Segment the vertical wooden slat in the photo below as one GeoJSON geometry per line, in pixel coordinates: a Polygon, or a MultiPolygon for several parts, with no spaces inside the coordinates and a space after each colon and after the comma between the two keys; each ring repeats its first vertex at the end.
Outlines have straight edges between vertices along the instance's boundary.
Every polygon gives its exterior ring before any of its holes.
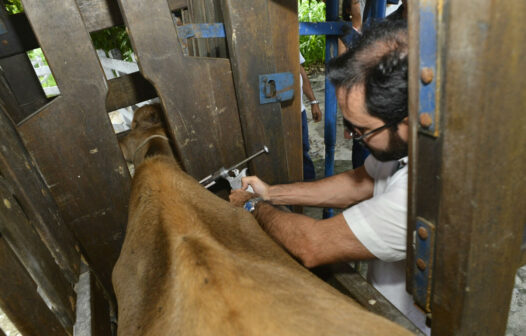
{"type": "Polygon", "coordinates": [[[267,0],[244,1],[240,0],[223,0],[221,4],[225,22],[225,27],[237,96],[246,149],[250,153],[260,149],[264,144],[270,148],[270,155],[261,156],[253,160],[251,166],[251,172],[257,175],[270,184],[289,182],[287,158],[285,147],[282,112],[279,103],[274,103],[259,105],[259,75],[276,73],[275,54],[272,35],[261,30],[265,28],[271,32],[271,23],[269,19],[269,9],[267,0]]]}
{"type": "Polygon", "coordinates": [[[40,335],[44,336],[53,335],[59,336],[68,334],[57,319],[55,315],[51,312],[37,292],[37,286],[26,272],[1,235],[0,236],[0,275],[0,306],[4,312],[23,335],[40,335]]]}
{"type": "Polygon", "coordinates": [[[273,40],[274,57],[277,72],[289,72],[293,73],[295,80],[294,90],[295,90],[294,100],[282,103],[281,107],[283,119],[283,127],[288,165],[288,174],[291,183],[303,180],[303,167],[301,127],[301,100],[302,94],[300,90],[299,75],[299,43],[298,2],[295,0],[278,1],[268,1],[273,40]]]}
{"type": "Polygon", "coordinates": [[[117,2],[113,0],[76,0],[81,15],[86,27],[87,31],[91,32],[100,30],[123,24],[123,20],[119,10],[117,2]]]}
{"type": "Polygon", "coordinates": [[[245,154],[232,79],[229,60],[225,59],[184,57],[170,12],[165,0],[158,0],[146,2],[139,0],[121,0],[120,5],[143,76],[152,82],[158,93],[165,111],[169,130],[174,140],[176,149],[186,171],[195,178],[200,179],[207,176],[222,166],[227,167],[243,159],[245,154]],[[155,20],[145,19],[155,17],[155,20]]]}
{"type": "Polygon", "coordinates": [[[56,79],[61,95],[20,125],[18,129],[30,153],[35,159],[47,185],[58,205],[62,216],[79,241],[91,267],[96,271],[107,290],[111,292],[111,272],[120,250],[125,229],[130,181],[129,174],[106,111],[107,84],[95,51],[75,1],[71,0],[64,1],[56,0],[49,1],[23,0],[24,8],[56,79]]]}
{"type": "Polygon", "coordinates": [[[5,239],[13,249],[19,259],[33,278],[53,307],[53,310],[64,326],[69,329],[72,328],[74,321],[74,312],[75,294],[72,286],[66,279],[55,262],[50,253],[42,242],[39,236],[30,223],[16,200],[11,194],[10,189],[3,177],[0,177],[0,200],[3,202],[0,205],[0,231],[5,239]]]}
{"type": "Polygon", "coordinates": [[[27,152],[20,139],[13,124],[8,119],[2,108],[0,108],[0,130],[2,134],[2,149],[0,153],[0,174],[11,187],[11,191],[19,202],[30,222],[34,226],[42,240],[68,279],[73,285],[77,280],[79,270],[80,256],[78,252],[78,243],[60,216],[59,211],[47,188],[41,178],[34,162],[27,152]]]}
{"type": "MultiPolygon", "coordinates": [[[[524,227],[526,208],[523,201],[526,188],[526,84],[526,34],[526,1],[439,1],[440,9],[444,9],[444,21],[439,24],[446,34],[437,47],[443,52],[444,85],[440,99],[442,153],[438,163],[439,173],[419,169],[417,173],[441,180],[439,190],[428,190],[428,194],[437,193],[422,202],[435,202],[438,207],[432,312],[433,335],[504,335],[524,227]]],[[[432,154],[420,153],[432,162],[437,159],[432,154]]]]}
{"type": "MultiPolygon", "coordinates": [[[[193,23],[210,23],[223,22],[222,13],[221,11],[220,0],[194,0],[189,3],[190,4],[189,8],[193,23]]],[[[212,39],[197,39],[196,43],[198,52],[197,55],[203,57],[227,57],[227,51],[226,40],[223,38],[216,38],[212,39]]]]}

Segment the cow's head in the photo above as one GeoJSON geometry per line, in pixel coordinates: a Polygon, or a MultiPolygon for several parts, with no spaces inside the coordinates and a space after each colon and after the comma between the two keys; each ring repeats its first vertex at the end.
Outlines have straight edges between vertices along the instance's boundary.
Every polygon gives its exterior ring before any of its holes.
{"type": "Polygon", "coordinates": [[[133,117],[131,131],[119,140],[119,145],[127,162],[134,164],[136,168],[146,157],[156,155],[165,155],[173,157],[173,153],[170,145],[170,141],[163,126],[162,119],[162,112],[160,104],[146,105],[136,110],[133,117]]]}

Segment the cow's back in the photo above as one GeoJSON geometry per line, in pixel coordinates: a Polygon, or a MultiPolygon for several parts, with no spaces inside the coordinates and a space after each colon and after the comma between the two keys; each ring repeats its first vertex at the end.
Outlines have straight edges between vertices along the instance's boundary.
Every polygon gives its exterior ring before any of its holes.
{"type": "Polygon", "coordinates": [[[113,279],[119,307],[119,335],[409,335],[408,331],[382,318],[369,313],[300,266],[261,229],[251,214],[224,201],[203,188],[193,179],[180,170],[174,160],[164,157],[153,157],[140,166],[134,178],[130,203],[128,228],[121,255],[114,270],[113,279]]]}

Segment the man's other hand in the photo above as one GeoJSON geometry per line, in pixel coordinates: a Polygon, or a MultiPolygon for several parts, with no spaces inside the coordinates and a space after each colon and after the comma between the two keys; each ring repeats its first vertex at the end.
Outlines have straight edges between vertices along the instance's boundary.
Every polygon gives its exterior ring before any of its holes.
{"type": "Polygon", "coordinates": [[[311,104],[311,109],[312,117],[315,122],[318,122],[322,120],[322,114],[321,110],[319,106],[319,104],[313,104],[312,106],[311,104]]]}
{"type": "Polygon", "coordinates": [[[255,194],[239,189],[234,189],[236,190],[232,190],[229,196],[230,203],[231,203],[235,206],[241,207],[250,199],[256,196],[255,195],[255,194]]]}

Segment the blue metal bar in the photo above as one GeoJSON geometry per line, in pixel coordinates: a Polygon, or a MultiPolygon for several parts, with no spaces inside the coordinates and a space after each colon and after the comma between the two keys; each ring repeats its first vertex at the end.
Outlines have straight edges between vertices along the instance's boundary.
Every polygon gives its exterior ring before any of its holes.
{"type": "Polygon", "coordinates": [[[223,23],[214,23],[212,24],[187,24],[182,26],[178,26],[177,30],[179,37],[187,39],[192,37],[197,38],[225,38],[225,29],[223,23]]]}
{"type": "MultiPolygon", "coordinates": [[[[177,30],[179,37],[187,39],[190,38],[225,38],[225,31],[223,23],[213,23],[211,24],[187,24],[182,26],[178,26],[177,30]]],[[[344,26],[351,26],[349,22],[335,21],[333,22],[319,22],[315,23],[311,22],[299,22],[299,32],[301,36],[308,35],[341,35],[344,26]]]]}
{"type": "MultiPolygon", "coordinates": [[[[335,91],[334,87],[326,76],[325,81],[325,126],[324,132],[325,148],[325,177],[334,175],[334,158],[336,138],[336,126],[337,104],[335,91]]],[[[337,56],[338,42],[338,36],[331,35],[326,37],[326,43],[325,62],[329,62],[333,58],[337,56]]],[[[339,0],[326,0],[326,21],[330,22],[338,20],[339,8],[339,0]]],[[[324,209],[323,216],[325,218],[333,217],[333,209],[324,209]]]]}
{"type": "Polygon", "coordinates": [[[345,26],[353,27],[351,23],[342,21],[336,21],[334,22],[315,22],[317,23],[309,22],[299,22],[299,32],[300,36],[309,35],[326,35],[330,36],[335,35],[342,35],[342,28],[345,26]]]}
{"type": "Polygon", "coordinates": [[[373,21],[377,19],[382,19],[385,17],[386,9],[386,4],[387,0],[367,0],[367,2],[364,11],[363,20],[365,24],[369,24],[373,21]]]}

